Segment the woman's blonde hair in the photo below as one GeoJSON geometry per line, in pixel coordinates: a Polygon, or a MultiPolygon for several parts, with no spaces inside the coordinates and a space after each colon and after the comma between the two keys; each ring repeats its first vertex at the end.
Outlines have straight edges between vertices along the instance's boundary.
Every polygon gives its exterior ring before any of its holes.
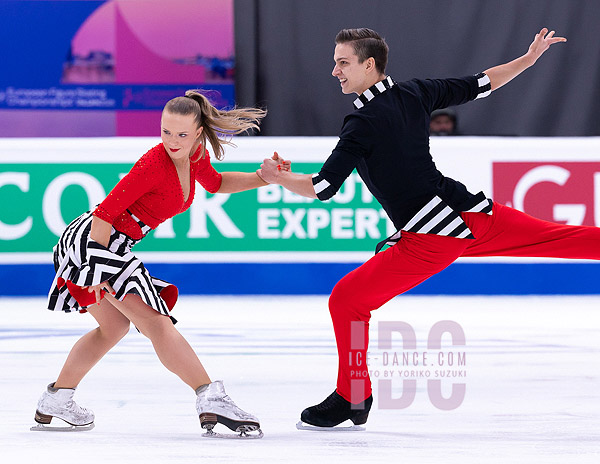
{"type": "MultiPolygon", "coordinates": [[[[174,98],[167,102],[163,110],[173,114],[185,115],[194,114],[197,127],[203,126],[203,130],[200,136],[202,146],[206,148],[207,139],[212,147],[214,156],[219,160],[223,159],[224,151],[223,145],[235,146],[231,141],[231,136],[255,129],[259,130],[260,120],[266,116],[267,111],[259,108],[234,108],[230,110],[219,110],[213,106],[201,90],[195,89],[186,91],[184,96],[174,98]]],[[[204,156],[204,150],[201,155],[204,156]]]]}

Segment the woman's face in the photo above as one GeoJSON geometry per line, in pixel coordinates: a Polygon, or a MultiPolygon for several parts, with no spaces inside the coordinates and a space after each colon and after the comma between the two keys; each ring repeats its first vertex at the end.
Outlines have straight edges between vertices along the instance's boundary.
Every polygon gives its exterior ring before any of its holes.
{"type": "Polygon", "coordinates": [[[191,156],[197,147],[198,140],[203,128],[196,126],[195,118],[193,114],[185,115],[171,113],[167,111],[163,111],[161,119],[161,137],[164,147],[172,160],[180,160],[191,156]]]}

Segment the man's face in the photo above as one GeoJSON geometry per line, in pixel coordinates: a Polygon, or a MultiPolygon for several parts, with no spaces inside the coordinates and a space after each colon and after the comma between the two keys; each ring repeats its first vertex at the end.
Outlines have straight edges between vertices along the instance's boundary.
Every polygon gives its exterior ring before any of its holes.
{"type": "Polygon", "coordinates": [[[441,114],[431,119],[430,124],[430,132],[433,134],[452,134],[454,131],[454,120],[450,116],[441,114]]]}
{"type": "Polygon", "coordinates": [[[359,63],[358,57],[355,53],[351,44],[347,43],[336,44],[334,55],[335,66],[332,72],[333,76],[339,79],[342,91],[345,94],[356,93],[360,95],[370,87],[366,84],[367,78],[367,66],[369,60],[365,60],[363,63],[359,63]]]}

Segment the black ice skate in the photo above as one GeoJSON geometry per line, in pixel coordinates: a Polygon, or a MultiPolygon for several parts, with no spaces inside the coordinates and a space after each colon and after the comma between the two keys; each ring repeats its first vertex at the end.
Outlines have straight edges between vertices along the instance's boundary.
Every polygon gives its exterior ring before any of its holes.
{"type": "Polygon", "coordinates": [[[361,425],[366,423],[373,400],[372,395],[359,404],[353,404],[346,400],[335,391],[321,403],[310,407],[304,410],[301,415],[301,421],[297,423],[296,427],[300,430],[336,430],[340,431],[359,430],[365,430],[361,425]],[[349,419],[355,425],[346,427],[336,427],[336,426],[349,419]]]}

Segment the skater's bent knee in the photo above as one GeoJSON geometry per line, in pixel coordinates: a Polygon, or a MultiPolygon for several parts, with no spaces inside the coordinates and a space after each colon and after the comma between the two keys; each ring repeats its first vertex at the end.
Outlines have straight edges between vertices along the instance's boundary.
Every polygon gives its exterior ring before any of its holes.
{"type": "Polygon", "coordinates": [[[162,337],[169,334],[174,331],[177,331],[170,318],[159,313],[156,313],[156,315],[150,318],[143,320],[141,324],[136,324],[137,329],[145,336],[151,340],[162,337]]]}
{"type": "Polygon", "coordinates": [[[330,313],[333,315],[338,313],[341,311],[346,312],[356,301],[352,294],[346,286],[342,285],[340,281],[334,288],[329,298],[329,302],[328,302],[330,313]]]}
{"type": "Polygon", "coordinates": [[[329,298],[328,306],[332,319],[347,318],[361,318],[359,319],[369,318],[371,310],[375,309],[366,297],[364,289],[357,288],[349,281],[341,280],[334,288],[329,298]]]}
{"type": "Polygon", "coordinates": [[[120,325],[114,329],[114,336],[120,340],[125,337],[128,333],[130,329],[130,323],[128,320],[127,322],[120,325]]]}
{"type": "Polygon", "coordinates": [[[130,322],[126,321],[121,323],[108,325],[102,325],[98,328],[103,337],[113,340],[117,342],[126,336],[130,329],[130,322]]]}

